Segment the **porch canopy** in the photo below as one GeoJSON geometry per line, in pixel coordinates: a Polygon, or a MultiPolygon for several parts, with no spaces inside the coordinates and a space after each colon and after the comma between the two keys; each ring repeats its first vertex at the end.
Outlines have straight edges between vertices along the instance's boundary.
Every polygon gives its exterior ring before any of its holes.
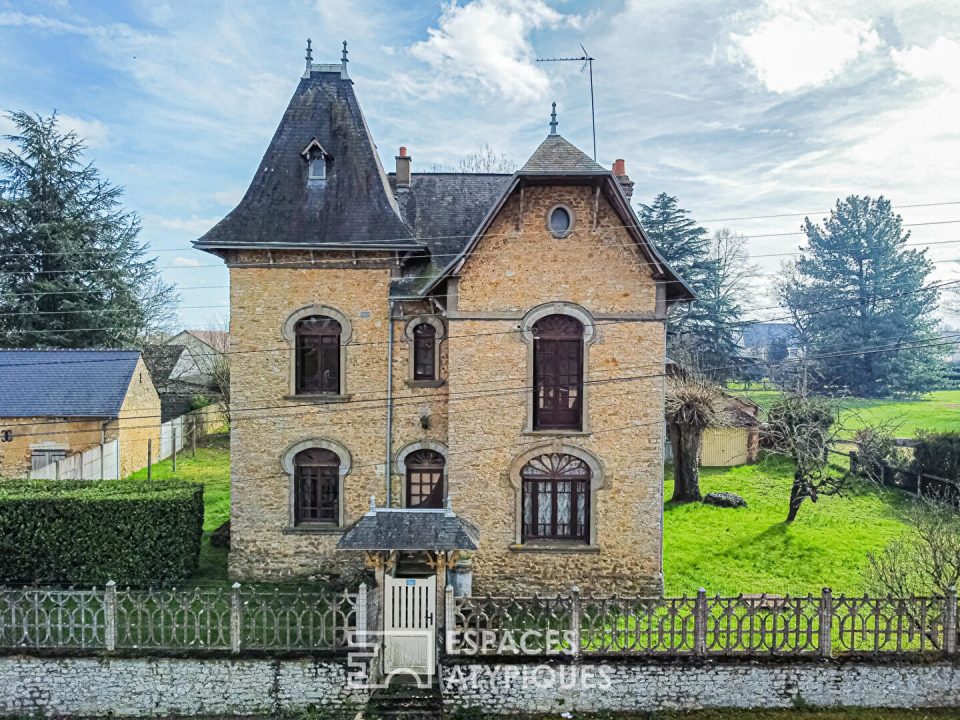
{"type": "Polygon", "coordinates": [[[372,498],[370,510],[343,534],[337,545],[337,550],[372,551],[420,551],[443,552],[459,550],[476,550],[478,546],[479,529],[470,522],[455,515],[448,503],[446,508],[430,509],[376,508],[372,498]]]}

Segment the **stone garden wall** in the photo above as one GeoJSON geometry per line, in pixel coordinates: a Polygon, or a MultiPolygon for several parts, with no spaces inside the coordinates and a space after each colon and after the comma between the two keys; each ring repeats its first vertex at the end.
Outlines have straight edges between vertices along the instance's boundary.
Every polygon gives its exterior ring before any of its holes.
{"type": "Polygon", "coordinates": [[[708,660],[667,662],[627,660],[568,663],[448,663],[444,668],[444,701],[448,706],[480,707],[491,713],[587,711],[650,711],[671,709],[833,707],[960,707],[960,661],[907,662],[888,659],[865,661],[800,661],[771,658],[767,661],[708,660]]]}
{"type": "Polygon", "coordinates": [[[365,701],[365,695],[353,693],[346,685],[347,667],[343,658],[249,659],[219,657],[205,658],[177,658],[35,657],[20,655],[0,657],[0,716],[112,716],[123,717],[160,716],[268,715],[317,707],[335,708],[365,701]]]}

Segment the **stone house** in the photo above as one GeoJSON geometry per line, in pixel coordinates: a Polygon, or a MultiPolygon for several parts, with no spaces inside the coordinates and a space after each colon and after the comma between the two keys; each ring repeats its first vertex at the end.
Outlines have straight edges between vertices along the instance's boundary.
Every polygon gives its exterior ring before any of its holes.
{"type": "Polygon", "coordinates": [[[160,443],[160,399],[139,351],[102,350],[0,350],[0,477],[9,478],[29,477],[31,470],[117,439],[119,456],[114,464],[122,478],[147,465],[147,441],[152,441],[153,453],[159,452],[160,443]]]}
{"type": "Polygon", "coordinates": [[[215,369],[227,347],[226,332],[213,330],[184,330],[162,344],[149,344],[142,347],[143,358],[151,374],[161,401],[162,423],[183,415],[192,410],[196,397],[201,396],[218,402],[222,399],[215,375],[215,369]]]}
{"type": "MultiPolygon", "coordinates": [[[[339,64],[321,65],[310,61],[240,205],[194,244],[224,259],[230,271],[230,321],[232,446],[231,575],[241,581],[338,572],[358,559],[336,547],[376,548],[344,540],[362,517],[368,524],[392,511],[391,533],[405,526],[418,537],[442,533],[433,512],[463,519],[477,546],[473,556],[473,591],[498,593],[567,590],[576,583],[585,591],[658,592],[662,591],[663,417],[665,318],[669,306],[693,295],[648,241],[629,204],[632,185],[620,160],[607,170],[558,134],[555,114],[548,135],[516,174],[414,173],[410,154],[401,146],[393,173],[385,173],[349,78],[345,56],[339,64]]],[[[379,532],[364,525],[365,538],[379,532]]]]}

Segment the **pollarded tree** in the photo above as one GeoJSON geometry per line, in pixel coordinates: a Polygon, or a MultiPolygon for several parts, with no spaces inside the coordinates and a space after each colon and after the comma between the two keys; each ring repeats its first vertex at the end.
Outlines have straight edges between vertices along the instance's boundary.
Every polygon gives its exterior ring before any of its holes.
{"type": "Polygon", "coordinates": [[[893,212],[888,199],[853,196],[839,202],[821,226],[806,219],[803,227],[808,243],[797,262],[787,265],[776,287],[780,301],[790,310],[807,354],[814,359],[816,372],[810,378],[822,387],[840,387],[857,396],[878,396],[925,391],[938,379],[941,370],[940,349],[931,346],[937,338],[935,315],[939,293],[926,284],[933,267],[924,250],[905,247],[910,234],[903,230],[901,218],[893,212]]]}
{"type": "Polygon", "coordinates": [[[674,460],[674,492],[671,500],[678,502],[695,502],[701,500],[699,484],[699,466],[703,432],[709,427],[719,426],[724,423],[723,394],[718,385],[704,379],[690,377],[668,378],[665,399],[665,412],[674,460]]]}
{"type": "Polygon", "coordinates": [[[0,154],[0,345],[11,347],[113,347],[134,345],[148,333],[157,330],[175,315],[176,296],[172,287],[161,281],[154,259],[145,257],[146,245],[138,240],[140,218],[120,206],[121,189],[101,177],[95,166],[83,162],[84,143],[73,133],[61,131],[56,115],[46,118],[17,111],[9,116],[18,130],[6,138],[13,146],[0,154]]]}

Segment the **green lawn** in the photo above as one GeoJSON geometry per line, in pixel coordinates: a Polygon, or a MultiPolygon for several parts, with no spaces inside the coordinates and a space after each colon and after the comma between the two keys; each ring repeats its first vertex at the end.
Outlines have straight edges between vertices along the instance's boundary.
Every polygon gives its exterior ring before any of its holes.
{"type": "MultiPolygon", "coordinates": [[[[863,487],[845,497],[825,497],[815,504],[805,502],[794,524],[783,523],[787,513],[792,467],[787,461],[768,457],[756,465],[731,468],[706,468],[701,470],[701,488],[704,494],[713,491],[731,491],[743,496],[749,508],[723,509],[697,503],[677,505],[668,502],[665,509],[665,588],[668,595],[695,593],[699,587],[724,594],[772,592],[797,594],[818,593],[826,585],[838,592],[861,593],[865,590],[864,572],[868,566],[867,552],[881,550],[908,527],[902,518],[910,500],[900,492],[863,487]]],[[[665,494],[668,499],[672,493],[672,470],[668,467],[665,494]]]]}
{"type": "MultiPolygon", "coordinates": [[[[839,401],[848,422],[852,428],[872,424],[892,422],[899,426],[895,432],[898,437],[912,437],[920,430],[941,431],[960,430],[960,389],[930,393],[915,399],[898,400],[849,398],[839,401]]],[[[750,398],[766,410],[780,394],[775,391],[749,391],[733,390],[737,394],[750,398]]]]}
{"type": "MultiPolygon", "coordinates": [[[[195,458],[187,448],[177,456],[177,471],[173,473],[172,460],[168,459],[154,465],[152,471],[152,478],[176,478],[204,484],[204,533],[201,543],[200,565],[192,579],[197,583],[218,582],[227,582],[227,553],[225,549],[210,547],[210,533],[229,519],[230,503],[230,466],[229,433],[223,433],[210,436],[197,445],[195,458]]],[[[145,479],[148,471],[144,468],[130,477],[137,479],[145,479]]]]}

